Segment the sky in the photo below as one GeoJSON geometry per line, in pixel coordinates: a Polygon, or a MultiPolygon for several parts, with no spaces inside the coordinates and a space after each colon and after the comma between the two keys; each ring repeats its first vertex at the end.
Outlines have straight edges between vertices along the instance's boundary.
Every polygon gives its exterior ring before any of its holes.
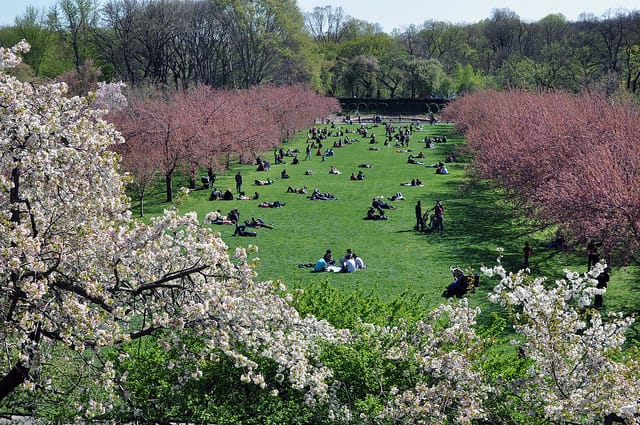
{"type": "MultiPolygon", "coordinates": [[[[438,1],[416,0],[296,0],[302,12],[310,12],[315,7],[327,6],[342,7],[344,13],[354,18],[381,25],[384,31],[389,33],[394,29],[402,29],[412,24],[419,25],[428,20],[456,23],[474,23],[490,17],[494,9],[507,8],[516,13],[523,21],[534,22],[550,14],[562,14],[570,21],[576,21],[581,13],[586,13],[601,17],[610,10],[623,9],[627,11],[640,10],[640,0],[474,0],[442,0],[438,1]]],[[[28,5],[47,10],[57,0],[0,0],[0,25],[12,25],[16,16],[22,15],[28,5]]]]}

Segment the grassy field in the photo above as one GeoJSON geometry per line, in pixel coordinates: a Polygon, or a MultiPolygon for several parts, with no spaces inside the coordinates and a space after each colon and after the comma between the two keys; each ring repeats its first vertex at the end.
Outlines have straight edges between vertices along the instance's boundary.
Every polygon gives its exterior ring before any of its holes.
{"type": "MultiPolygon", "coordinates": [[[[441,292],[451,280],[450,264],[478,270],[481,264],[494,265],[497,247],[504,248],[504,265],[514,271],[522,266],[522,251],[525,241],[529,241],[535,251],[531,259],[532,273],[561,278],[563,268],[586,272],[586,257],[583,252],[568,252],[542,248],[541,243],[553,238],[553,229],[534,229],[507,207],[497,191],[485,185],[469,185],[465,177],[465,162],[448,163],[450,175],[438,175],[430,165],[445,158],[453,150],[457,151],[463,140],[454,134],[452,124],[423,125],[414,132],[407,152],[393,146],[383,146],[384,126],[368,125],[369,134],[375,132],[378,143],[370,144],[368,139],[353,134],[359,125],[335,124],[358,142],[334,149],[335,155],[323,161],[314,155],[310,161],[303,160],[307,133],[298,135],[283,148],[300,149],[300,165],[291,165],[291,157],[285,157],[285,165],[273,165],[269,172],[257,171],[254,165],[240,166],[217,178],[216,188],[235,190],[234,174],[240,169],[244,179],[243,190],[248,194],[259,192],[260,200],[208,201],[210,190],[194,190],[180,207],[182,212],[196,211],[202,221],[207,212],[220,209],[224,214],[237,207],[243,221],[257,216],[274,226],[274,230],[257,228],[258,236],[254,238],[233,236],[234,227],[225,225],[212,226],[232,249],[237,246],[258,245],[260,262],[257,271],[259,280],[281,280],[289,287],[306,287],[325,281],[348,292],[357,288],[390,299],[406,291],[423,294],[427,304],[441,303],[441,292]],[[367,268],[352,274],[338,273],[311,273],[309,269],[297,267],[301,263],[313,263],[330,248],[338,259],[348,247],[364,259],[367,268]],[[440,234],[416,232],[414,207],[420,199],[424,209],[431,208],[438,199],[444,205],[444,232],[440,234]],[[405,200],[392,202],[396,209],[387,211],[387,221],[363,220],[373,198],[381,195],[387,198],[401,191],[405,200]],[[313,201],[306,198],[314,188],[337,195],[336,201],[313,201]],[[447,143],[437,143],[433,149],[425,149],[424,137],[448,136],[447,143]],[[425,153],[424,165],[407,163],[407,156],[421,151],[425,153]],[[287,204],[281,208],[258,208],[260,202],[278,200],[287,204]],[[288,186],[309,188],[308,195],[286,193],[288,186]],[[404,187],[399,184],[415,178],[422,180],[424,187],[404,187]],[[350,181],[350,173],[365,172],[365,181],[350,181]],[[254,186],[254,179],[275,181],[271,186],[254,186]],[[331,165],[342,171],[341,175],[329,175],[331,165]],[[286,169],[291,179],[280,180],[281,169],[286,169]],[[370,163],[372,168],[358,168],[362,163],[370,163]],[[312,170],[314,175],[305,175],[305,170],[312,170]]],[[[614,268],[605,304],[608,309],[629,312],[640,311],[640,297],[634,268],[614,268]]],[[[154,215],[167,207],[161,185],[147,200],[147,215],[154,215]]],[[[484,310],[492,310],[485,297],[492,284],[484,279],[476,294],[471,295],[472,303],[481,305],[484,310]]],[[[324,148],[330,147],[339,137],[329,137],[324,142],[324,148]]],[[[264,157],[273,163],[273,153],[265,153],[264,157]]]]}

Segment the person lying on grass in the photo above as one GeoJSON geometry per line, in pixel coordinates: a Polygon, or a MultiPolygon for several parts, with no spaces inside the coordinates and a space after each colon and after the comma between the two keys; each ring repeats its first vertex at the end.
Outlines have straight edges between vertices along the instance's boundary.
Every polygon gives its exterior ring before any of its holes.
{"type": "Polygon", "coordinates": [[[216,211],[210,212],[206,214],[204,222],[206,224],[213,224],[217,225],[230,224],[234,224],[232,221],[227,218],[227,216],[223,216],[219,210],[216,211]]]}
{"type": "Polygon", "coordinates": [[[263,180],[256,179],[254,182],[255,185],[260,186],[269,185],[273,184],[273,181],[269,179],[263,180]]]}
{"type": "Polygon", "coordinates": [[[250,221],[245,220],[244,224],[248,227],[259,228],[264,228],[273,229],[273,226],[271,225],[266,224],[263,219],[259,218],[255,219],[257,218],[252,217],[250,221]]]}
{"type": "Polygon", "coordinates": [[[266,201],[259,204],[259,207],[264,208],[279,208],[285,206],[286,204],[277,200],[276,201],[270,202],[268,202],[266,201]]]}
{"type": "Polygon", "coordinates": [[[286,192],[289,193],[305,194],[307,193],[307,189],[305,185],[301,188],[294,188],[290,186],[289,185],[286,192]]]}
{"type": "Polygon", "coordinates": [[[257,236],[257,233],[252,231],[247,231],[245,225],[238,225],[236,222],[236,228],[234,233],[233,236],[255,237],[257,236]]]}
{"type": "Polygon", "coordinates": [[[396,194],[389,197],[390,200],[395,201],[399,200],[403,200],[405,199],[402,194],[401,192],[396,192],[396,194]]]}
{"type": "Polygon", "coordinates": [[[256,193],[252,196],[241,195],[236,198],[238,200],[254,200],[259,199],[259,194],[258,192],[254,192],[256,193]]]}
{"type": "Polygon", "coordinates": [[[316,188],[309,197],[309,199],[314,200],[336,200],[337,198],[332,194],[328,192],[320,192],[320,190],[316,188]]]}
{"type": "Polygon", "coordinates": [[[372,207],[378,209],[395,209],[395,207],[385,202],[378,198],[373,198],[372,203],[372,207]]]}
{"type": "Polygon", "coordinates": [[[425,163],[416,159],[411,155],[410,154],[407,160],[407,163],[411,164],[424,165],[425,163]]]}

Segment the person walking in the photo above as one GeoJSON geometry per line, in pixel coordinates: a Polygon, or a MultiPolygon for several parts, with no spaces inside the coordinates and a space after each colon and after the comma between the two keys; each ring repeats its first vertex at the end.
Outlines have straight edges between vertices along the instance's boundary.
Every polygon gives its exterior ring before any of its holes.
{"type": "Polygon", "coordinates": [[[311,146],[308,142],[306,148],[306,153],[305,160],[311,160],[311,146]]]}
{"type": "Polygon", "coordinates": [[[243,179],[240,171],[238,171],[235,177],[236,187],[237,192],[240,196],[241,192],[241,188],[243,181],[243,179]]]}

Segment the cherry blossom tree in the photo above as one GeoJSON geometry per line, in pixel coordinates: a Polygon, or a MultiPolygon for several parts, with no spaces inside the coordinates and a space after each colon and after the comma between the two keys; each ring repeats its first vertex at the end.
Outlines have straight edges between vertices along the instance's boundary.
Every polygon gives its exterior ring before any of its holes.
{"type": "Polygon", "coordinates": [[[129,175],[128,187],[133,191],[138,202],[140,217],[144,216],[144,199],[148,189],[155,183],[157,178],[160,160],[157,148],[145,140],[139,140],[137,144],[124,143],[113,146],[113,149],[121,155],[122,161],[121,165],[123,169],[129,175]]]}
{"type": "Polygon", "coordinates": [[[86,60],[82,66],[70,70],[60,76],[58,80],[67,84],[68,88],[68,94],[76,96],[87,96],[90,91],[95,91],[97,87],[98,81],[102,71],[99,68],[95,67],[91,60],[86,60]]]}
{"type": "Polygon", "coordinates": [[[528,217],[545,223],[560,226],[568,239],[580,244],[592,238],[602,243],[605,254],[616,252],[621,260],[637,259],[640,252],[640,199],[637,182],[640,165],[640,148],[636,142],[640,133],[640,112],[635,105],[624,103],[612,103],[602,96],[590,93],[575,95],[564,93],[528,93],[515,91],[503,93],[487,91],[466,95],[445,109],[448,118],[457,122],[467,138],[468,146],[474,157],[473,166],[476,176],[496,182],[528,217]]]}
{"type": "MultiPolygon", "coordinates": [[[[173,202],[173,176],[179,168],[187,169],[188,165],[197,155],[196,151],[201,130],[197,122],[200,109],[192,108],[186,93],[176,92],[167,94],[155,93],[151,95],[140,96],[130,99],[130,107],[114,115],[112,119],[125,138],[129,146],[122,153],[135,156],[148,155],[149,160],[153,160],[159,172],[163,174],[165,178],[167,202],[173,202]]],[[[126,160],[128,164],[134,160],[126,160]]]]}
{"type": "MultiPolygon", "coordinates": [[[[126,139],[127,149],[122,151],[123,155],[137,150],[133,157],[147,156],[148,160],[154,159],[158,170],[165,175],[168,203],[173,199],[172,178],[177,169],[182,169],[193,176],[199,168],[230,169],[232,158],[239,158],[241,162],[280,145],[283,139],[309,125],[316,119],[325,117],[339,110],[338,99],[321,96],[300,86],[273,86],[255,87],[245,90],[215,90],[207,86],[199,86],[190,90],[159,96],[138,97],[131,99],[130,107],[114,115],[113,120],[126,139]]],[[[135,165],[137,160],[125,159],[125,163],[135,165]]]]}
{"type": "MultiPolygon", "coordinates": [[[[308,391],[309,400],[324,400],[327,396],[326,378],[329,372],[316,358],[318,340],[339,342],[345,336],[323,321],[300,317],[279,294],[280,290],[274,282],[254,282],[254,272],[245,249],[238,249],[232,259],[219,235],[201,226],[195,214],[179,215],[174,208],[145,224],[132,220],[124,187],[125,179],[118,171],[117,155],[109,147],[123,141],[120,135],[84,97],[65,97],[65,84],[30,85],[1,73],[0,78],[0,102],[2,106],[0,197],[3,211],[0,215],[0,337],[3,348],[0,358],[0,401],[20,389],[36,392],[39,400],[59,396],[82,416],[101,415],[115,407],[118,392],[123,403],[135,410],[136,401],[119,391],[128,377],[117,372],[105,354],[113,355],[126,342],[151,336],[166,349],[199,339],[201,348],[198,352],[182,352],[183,360],[199,364],[225,357],[233,359],[246,381],[266,388],[273,377],[264,375],[258,359],[270,359],[294,387],[308,391]]],[[[0,65],[3,69],[20,61],[16,54],[28,48],[24,43],[12,49],[0,49],[0,65]]],[[[183,380],[196,380],[202,375],[197,369],[186,371],[183,380]]]]}

